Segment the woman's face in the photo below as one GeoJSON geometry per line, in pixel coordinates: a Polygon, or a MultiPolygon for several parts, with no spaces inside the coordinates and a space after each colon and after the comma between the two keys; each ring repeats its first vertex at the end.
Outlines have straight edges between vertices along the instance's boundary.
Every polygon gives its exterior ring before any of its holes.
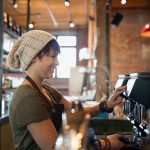
{"type": "Polygon", "coordinates": [[[39,76],[44,79],[52,78],[53,77],[54,69],[55,69],[57,65],[59,65],[58,59],[57,56],[52,48],[51,48],[49,53],[48,55],[44,55],[41,59],[37,58],[36,59],[35,63],[32,65],[34,65],[34,69],[39,76]]]}

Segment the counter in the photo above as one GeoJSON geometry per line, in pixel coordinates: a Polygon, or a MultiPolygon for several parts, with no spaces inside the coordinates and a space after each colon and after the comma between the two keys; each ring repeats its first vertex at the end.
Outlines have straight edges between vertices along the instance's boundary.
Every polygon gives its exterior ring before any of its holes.
{"type": "MultiPolygon", "coordinates": [[[[95,130],[95,134],[99,137],[98,138],[104,137],[104,136],[116,133],[120,133],[127,134],[131,132],[132,128],[132,127],[129,121],[127,120],[108,119],[102,119],[98,118],[94,117],[96,118],[92,118],[89,123],[91,127],[95,130]]],[[[4,100],[3,100],[2,104],[3,104],[2,110],[2,114],[0,118],[0,149],[5,150],[14,150],[13,145],[12,135],[11,134],[11,130],[9,122],[8,111],[8,102],[4,100]]],[[[93,101],[85,101],[83,104],[87,106],[96,105],[97,103],[93,101]]],[[[76,97],[65,97],[68,99],[76,99],[76,97]]]]}
{"type": "Polygon", "coordinates": [[[5,101],[1,101],[3,102],[1,103],[6,105],[2,105],[2,115],[0,117],[0,150],[15,150],[13,145],[13,141],[12,137],[10,123],[9,124],[8,110],[8,106],[7,108],[6,103],[2,103],[5,101]]]}
{"type": "Polygon", "coordinates": [[[0,124],[2,124],[7,121],[9,121],[8,112],[8,111],[4,114],[6,115],[1,115],[0,120],[0,124]]]}

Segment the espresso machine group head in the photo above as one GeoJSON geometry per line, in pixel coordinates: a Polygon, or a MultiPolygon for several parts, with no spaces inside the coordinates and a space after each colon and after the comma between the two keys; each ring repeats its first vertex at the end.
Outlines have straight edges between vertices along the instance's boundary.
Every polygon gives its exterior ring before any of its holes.
{"type": "Polygon", "coordinates": [[[132,140],[130,139],[129,141],[132,141],[137,149],[142,149],[144,145],[144,142],[149,133],[148,125],[146,119],[146,112],[150,107],[150,73],[132,73],[129,75],[119,75],[119,78],[115,86],[115,88],[126,85],[127,87],[126,91],[122,94],[120,95],[124,98],[123,111],[125,115],[126,115],[128,120],[130,121],[133,126],[133,135],[132,140]]]}

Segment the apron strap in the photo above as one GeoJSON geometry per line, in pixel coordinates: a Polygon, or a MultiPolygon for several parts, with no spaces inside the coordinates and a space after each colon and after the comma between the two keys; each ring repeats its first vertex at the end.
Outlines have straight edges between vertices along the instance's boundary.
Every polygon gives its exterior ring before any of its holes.
{"type": "Polygon", "coordinates": [[[32,78],[27,75],[26,75],[25,79],[29,81],[33,87],[37,90],[40,95],[46,102],[46,103],[52,107],[51,105],[52,105],[49,101],[47,97],[43,94],[37,85],[32,78]]]}
{"type": "Polygon", "coordinates": [[[51,114],[49,111],[49,114],[51,117],[53,123],[58,133],[60,129],[62,124],[62,113],[64,110],[64,105],[62,104],[51,104],[48,99],[41,91],[37,85],[33,80],[32,78],[27,75],[26,75],[25,79],[29,81],[33,87],[37,90],[41,97],[45,100],[48,105],[49,109],[50,107],[51,114]],[[53,112],[53,116],[52,114],[53,112]]]}

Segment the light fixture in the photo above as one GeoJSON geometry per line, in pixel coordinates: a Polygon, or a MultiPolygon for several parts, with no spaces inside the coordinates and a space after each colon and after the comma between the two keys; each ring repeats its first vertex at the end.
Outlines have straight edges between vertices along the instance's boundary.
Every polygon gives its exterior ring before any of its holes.
{"type": "Polygon", "coordinates": [[[32,21],[29,25],[30,30],[31,29],[34,28],[34,23],[32,21]]]}
{"type": "Polygon", "coordinates": [[[64,3],[64,5],[68,7],[70,5],[70,1],[69,0],[65,0],[64,3]]]}
{"type": "Polygon", "coordinates": [[[127,3],[127,0],[121,0],[121,4],[123,5],[127,3]]]}
{"type": "Polygon", "coordinates": [[[8,21],[7,18],[8,20],[7,16],[6,12],[5,11],[3,15],[4,21],[4,22],[6,25],[8,21]]]}
{"type": "Polygon", "coordinates": [[[74,28],[75,24],[71,21],[69,23],[70,28],[74,28]]]}
{"type": "Polygon", "coordinates": [[[141,36],[146,37],[150,37],[150,23],[147,23],[141,30],[141,36]]]}
{"type": "Polygon", "coordinates": [[[18,7],[18,4],[14,4],[13,7],[16,8],[18,7]]]}
{"type": "Polygon", "coordinates": [[[16,8],[18,7],[18,3],[17,5],[16,0],[13,0],[13,7],[16,8]]]}

